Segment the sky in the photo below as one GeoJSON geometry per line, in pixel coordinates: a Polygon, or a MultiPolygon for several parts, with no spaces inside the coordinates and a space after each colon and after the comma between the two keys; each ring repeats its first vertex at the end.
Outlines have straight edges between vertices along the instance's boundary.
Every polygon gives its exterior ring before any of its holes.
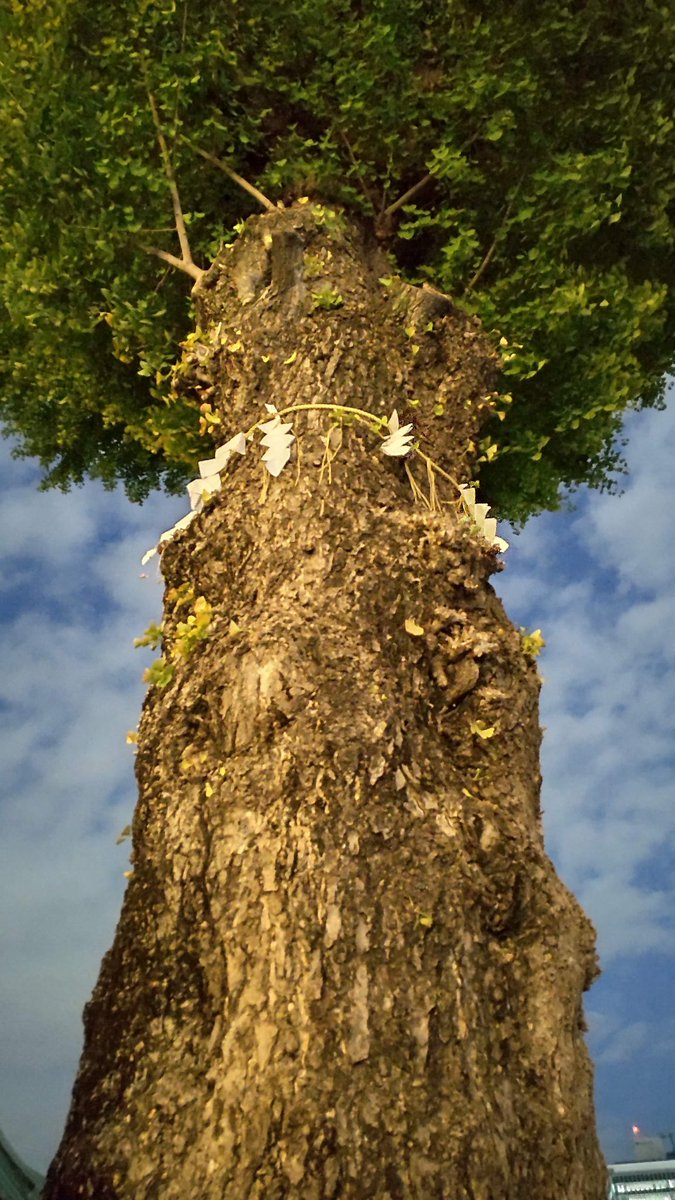
{"type": "MultiPolygon", "coordinates": [[[[93,483],[68,493],[36,491],[40,471],[32,462],[11,460],[9,442],[0,442],[0,1104],[0,1127],[26,1161],[44,1171],[60,1139],[81,1047],[81,1014],[117,925],[130,843],[115,844],[134,807],[133,751],[125,735],[136,726],[145,688],[140,676],[153,654],[133,648],[133,639],[161,615],[161,588],[154,560],[141,568],[140,557],[188,508],[187,500],[154,495],[141,508],[93,483]]],[[[516,625],[542,629],[547,645],[541,656],[545,834],[550,855],[596,925],[603,974],[586,998],[590,1048],[595,1062],[598,1128],[608,1161],[631,1159],[631,1124],[651,1133],[675,1131],[675,962],[673,861],[675,854],[675,738],[675,583],[673,511],[675,496],[675,386],[666,411],[636,414],[627,420],[629,469],[622,496],[578,493],[573,511],[535,518],[512,542],[495,585],[516,625]]]]}

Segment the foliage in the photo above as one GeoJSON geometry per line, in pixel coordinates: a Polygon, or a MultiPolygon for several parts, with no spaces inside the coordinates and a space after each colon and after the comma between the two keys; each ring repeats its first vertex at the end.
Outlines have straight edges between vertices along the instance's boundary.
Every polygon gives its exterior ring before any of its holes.
{"type": "Polygon", "coordinates": [[[309,195],[327,206],[342,207],[387,234],[393,269],[416,281],[428,279],[477,313],[502,349],[506,402],[486,434],[480,480],[485,499],[516,520],[559,503],[561,489],[608,484],[620,463],[617,439],[625,409],[658,404],[674,347],[675,84],[671,64],[675,39],[671,7],[657,0],[517,3],[419,0],[300,0],[281,6],[261,0],[216,5],[197,0],[89,5],[80,0],[10,0],[0,15],[0,219],[0,410],[5,431],[19,436],[21,453],[39,456],[49,485],[66,487],[90,474],[111,486],[120,478],[132,498],[141,499],[156,485],[179,491],[199,458],[198,414],[170,390],[171,365],[192,324],[187,280],[146,248],[178,253],[170,198],[148,96],[153,95],[168,142],[195,262],[204,267],[257,203],[197,151],[216,156],[277,200],[309,195]],[[413,187],[407,203],[391,208],[413,187]]]}
{"type": "Polygon", "coordinates": [[[523,627],[520,628],[522,650],[526,656],[533,659],[537,658],[546,644],[540,629],[536,629],[530,633],[523,627]]]}
{"type": "Polygon", "coordinates": [[[143,680],[149,684],[164,688],[171,682],[174,672],[174,667],[173,663],[169,662],[162,656],[151,664],[143,673],[143,680]]]}
{"type": "Polygon", "coordinates": [[[162,625],[152,621],[141,637],[135,638],[133,643],[135,648],[145,647],[149,647],[154,650],[161,645],[163,633],[162,625]]]}
{"type": "MultiPolygon", "coordinates": [[[[151,623],[142,636],[134,639],[134,647],[162,648],[162,655],[144,671],[143,681],[163,688],[171,682],[177,661],[188,658],[198,644],[210,635],[214,607],[202,596],[195,596],[193,586],[188,582],[179,587],[169,589],[166,596],[167,605],[171,607],[174,617],[186,608],[190,609],[185,618],[177,620],[172,636],[168,639],[164,624],[151,623]]],[[[129,734],[127,740],[133,740],[129,734]]]]}
{"type": "Polygon", "coordinates": [[[198,643],[206,638],[209,634],[213,612],[212,605],[202,596],[198,596],[194,602],[192,612],[186,617],[185,621],[178,622],[172,649],[172,659],[186,658],[190,655],[198,643]]]}
{"type": "Polygon", "coordinates": [[[313,292],[312,295],[315,307],[320,309],[329,310],[341,307],[344,303],[344,299],[341,294],[326,285],[325,286],[313,292]]]}

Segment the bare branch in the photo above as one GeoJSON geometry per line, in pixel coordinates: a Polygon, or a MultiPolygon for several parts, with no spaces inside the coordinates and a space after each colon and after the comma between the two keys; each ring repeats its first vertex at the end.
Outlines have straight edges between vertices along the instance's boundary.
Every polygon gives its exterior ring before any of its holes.
{"type": "Polygon", "coordinates": [[[464,294],[468,293],[477,285],[491,261],[497,246],[499,237],[500,230],[495,237],[478,268],[464,289],[464,294]]]}
{"type": "Polygon", "coordinates": [[[181,141],[185,142],[192,150],[212,165],[224,172],[228,177],[257,201],[264,208],[269,211],[276,211],[276,206],[261,192],[257,188],[242,177],[224,162],[208,152],[194,145],[183,135],[179,135],[181,141]]]}
{"type": "Polygon", "coordinates": [[[147,93],[163,161],[165,172],[169,186],[172,200],[175,222],[183,260],[185,265],[194,265],[192,258],[175,177],[169,152],[162,128],[155,100],[153,95],[149,90],[147,93]]]}
{"type": "Polygon", "coordinates": [[[346,135],[342,130],[338,129],[337,134],[344,144],[353,166],[363,194],[370,203],[374,211],[378,210],[370,190],[366,184],[360,169],[352,147],[346,135]]]}
{"type": "Polygon", "coordinates": [[[189,263],[161,249],[155,247],[143,245],[141,248],[147,253],[151,254],[161,259],[199,282],[205,272],[190,260],[189,263]]]}
{"type": "Polygon", "coordinates": [[[435,177],[430,172],[409,189],[399,198],[380,213],[380,220],[387,218],[393,214],[410,200],[435,177]]]}
{"type": "MultiPolygon", "coordinates": [[[[420,180],[389,206],[382,211],[379,218],[379,222],[383,222],[400,208],[407,203],[421,190],[436,177],[430,171],[420,180]]],[[[464,152],[474,139],[472,134],[472,137],[467,138],[460,148],[460,152],[464,152]]]]}
{"type": "Polygon", "coordinates": [[[521,176],[508,202],[501,221],[494,238],[483,259],[478,268],[464,289],[463,294],[465,295],[476,287],[490,263],[496,250],[499,240],[503,233],[504,229],[512,210],[516,198],[520,190],[522,182],[524,176],[521,176]]]}

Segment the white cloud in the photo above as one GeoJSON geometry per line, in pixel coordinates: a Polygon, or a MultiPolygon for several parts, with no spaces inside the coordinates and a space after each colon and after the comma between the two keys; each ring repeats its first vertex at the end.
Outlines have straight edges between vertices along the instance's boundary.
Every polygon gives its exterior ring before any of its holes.
{"type": "MultiPolygon", "coordinates": [[[[600,933],[600,951],[602,964],[606,968],[614,957],[639,956],[654,950],[670,956],[673,952],[672,932],[673,894],[657,886],[638,886],[630,881],[631,870],[604,869],[599,859],[599,872],[597,877],[586,882],[578,890],[579,899],[593,919],[600,933]]],[[[627,865],[633,868],[634,859],[627,865]]]]}
{"type": "Polygon", "coordinates": [[[499,590],[508,596],[507,611],[532,613],[532,599],[542,606],[530,620],[542,627],[548,645],[540,661],[545,683],[542,694],[542,721],[548,727],[543,748],[545,826],[549,844],[568,883],[580,895],[598,927],[602,959],[653,949],[672,954],[675,950],[668,929],[674,899],[671,880],[649,866],[666,844],[675,845],[672,714],[675,709],[675,640],[668,635],[675,626],[675,581],[669,517],[675,426],[675,404],[669,411],[641,414],[630,421],[634,438],[627,451],[631,468],[622,497],[595,495],[583,500],[570,530],[591,562],[582,560],[583,580],[570,579],[578,554],[565,529],[556,561],[556,516],[540,518],[520,536],[514,547],[526,566],[525,580],[498,579],[499,590]]]}
{"type": "Polygon", "coordinates": [[[675,1023],[658,1020],[659,1007],[672,1008],[675,943],[672,934],[675,893],[671,864],[675,855],[675,670],[675,557],[672,552],[672,513],[674,505],[675,395],[668,411],[638,414],[629,420],[628,474],[622,496],[582,496],[572,519],[548,515],[534,521],[513,542],[507,572],[497,578],[497,586],[515,623],[542,627],[547,644],[539,663],[544,682],[541,707],[545,734],[542,753],[544,822],[547,844],[561,873],[595,923],[604,975],[598,992],[591,991],[591,1029],[597,1050],[600,1132],[609,1161],[631,1158],[630,1125],[636,1118],[635,1088],[655,1130],[672,1127],[672,1091],[669,1084],[675,1055],[675,1023]],[[664,964],[653,978],[654,962],[664,964]]]}
{"type": "Polygon", "coordinates": [[[0,1028],[11,1033],[0,1042],[0,1125],[27,1160],[44,1167],[60,1135],[81,1043],[81,1012],[95,981],[101,957],[111,943],[125,883],[129,843],[117,847],[114,840],[131,816],[136,795],[132,749],[125,744],[126,731],[136,726],[144,689],[140,676],[150,653],[133,649],[133,638],[161,613],[161,592],[154,569],[143,573],[139,561],[144,550],[185,502],[156,496],[141,509],[93,484],[69,493],[36,493],[33,466],[8,462],[5,469],[18,481],[0,497],[0,526],[4,553],[0,637],[0,677],[2,788],[0,796],[0,880],[5,918],[0,936],[0,1028]]]}
{"type": "Polygon", "coordinates": [[[645,412],[632,415],[625,424],[629,439],[627,451],[631,472],[624,480],[625,493],[621,497],[595,496],[588,520],[583,521],[578,531],[598,561],[611,567],[615,571],[622,586],[656,590],[671,586],[673,579],[672,539],[673,535],[673,464],[675,460],[675,388],[670,388],[670,407],[664,412],[645,412]]]}
{"type": "MultiPolygon", "coordinates": [[[[58,493],[50,498],[48,523],[45,519],[46,498],[29,485],[13,488],[4,494],[2,503],[3,555],[11,563],[13,556],[23,560],[26,555],[32,556],[44,563],[61,564],[65,557],[73,554],[79,557],[82,547],[91,541],[96,531],[94,516],[85,504],[74,503],[71,496],[58,493]]],[[[7,574],[5,570],[3,582],[7,584],[7,574]]],[[[82,493],[74,493],[79,498],[82,493]]]]}
{"type": "Polygon", "coordinates": [[[617,1064],[629,1060],[639,1053],[643,1052],[649,1040],[649,1025],[643,1021],[637,1021],[622,1026],[611,1038],[606,1046],[597,1057],[597,1063],[617,1064]]]}

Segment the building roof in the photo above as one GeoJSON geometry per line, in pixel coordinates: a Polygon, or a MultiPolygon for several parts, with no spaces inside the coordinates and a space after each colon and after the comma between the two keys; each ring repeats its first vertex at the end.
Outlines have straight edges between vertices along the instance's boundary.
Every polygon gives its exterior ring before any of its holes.
{"type": "Polygon", "coordinates": [[[612,1164],[608,1166],[610,1177],[609,1200],[653,1200],[675,1200],[675,1160],[660,1160],[656,1161],[635,1162],[612,1164]]]}
{"type": "Polygon", "coordinates": [[[17,1154],[0,1131],[0,1200],[38,1200],[39,1195],[44,1181],[43,1177],[26,1165],[17,1154]]]}

